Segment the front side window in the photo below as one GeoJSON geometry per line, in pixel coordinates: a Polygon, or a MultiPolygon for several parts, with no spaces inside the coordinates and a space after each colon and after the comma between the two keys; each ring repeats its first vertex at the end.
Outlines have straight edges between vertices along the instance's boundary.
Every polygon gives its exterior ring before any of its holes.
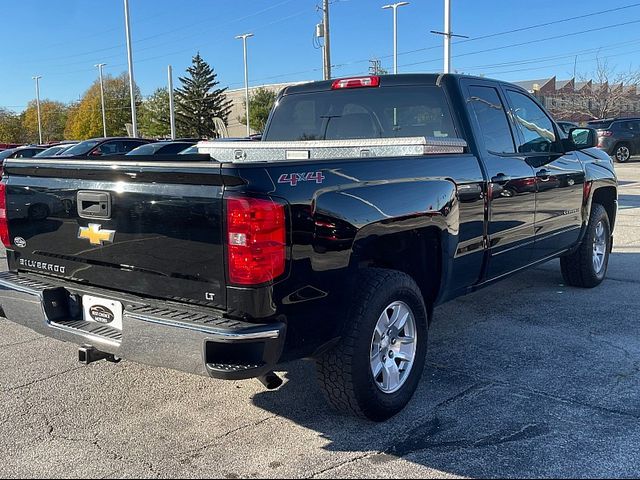
{"type": "Polygon", "coordinates": [[[108,142],[104,143],[95,149],[92,153],[94,155],[114,155],[118,153],[121,142],[111,141],[113,142],[108,142]]]}
{"type": "Polygon", "coordinates": [[[14,158],[30,158],[34,156],[36,152],[35,150],[29,149],[25,149],[23,150],[19,150],[15,153],[14,158]]]}
{"type": "Polygon", "coordinates": [[[532,99],[521,93],[510,90],[506,90],[511,105],[515,124],[521,134],[522,138],[519,142],[518,149],[518,153],[549,153],[556,150],[556,136],[552,121],[545,113],[532,99]]]}
{"type": "Polygon", "coordinates": [[[438,87],[424,87],[403,86],[395,87],[369,88],[290,94],[281,98],[275,108],[263,140],[276,141],[359,139],[373,138],[428,137],[453,138],[457,137],[448,103],[442,89],[438,87]]]}
{"type": "Polygon", "coordinates": [[[477,120],[485,145],[486,150],[493,153],[515,153],[513,138],[506,113],[506,111],[496,89],[492,87],[476,86],[471,86],[469,89],[470,96],[468,99],[468,103],[477,120]]]}

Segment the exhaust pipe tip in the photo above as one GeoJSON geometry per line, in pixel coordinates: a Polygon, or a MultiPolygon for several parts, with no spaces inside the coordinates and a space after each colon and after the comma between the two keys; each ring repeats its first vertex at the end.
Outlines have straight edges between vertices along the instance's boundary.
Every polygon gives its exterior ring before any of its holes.
{"type": "Polygon", "coordinates": [[[283,381],[277,374],[272,371],[262,376],[258,377],[258,380],[269,390],[274,390],[283,385],[283,381]]]}

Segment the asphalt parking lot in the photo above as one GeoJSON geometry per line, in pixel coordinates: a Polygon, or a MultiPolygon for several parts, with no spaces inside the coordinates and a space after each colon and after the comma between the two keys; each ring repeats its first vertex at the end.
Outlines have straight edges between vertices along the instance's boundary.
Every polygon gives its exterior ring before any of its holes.
{"type": "Polygon", "coordinates": [[[640,477],[640,230],[640,160],[617,168],[621,183],[619,215],[608,280],[596,290],[580,290],[563,286],[557,261],[439,307],[431,334],[427,368],[417,395],[403,414],[382,425],[336,415],[327,407],[315,382],[312,363],[294,363],[283,374],[287,381],[280,390],[267,393],[257,381],[221,382],[131,363],[78,365],[76,347],[42,337],[0,318],[0,476],[5,477],[319,477],[529,477],[640,477]]]}

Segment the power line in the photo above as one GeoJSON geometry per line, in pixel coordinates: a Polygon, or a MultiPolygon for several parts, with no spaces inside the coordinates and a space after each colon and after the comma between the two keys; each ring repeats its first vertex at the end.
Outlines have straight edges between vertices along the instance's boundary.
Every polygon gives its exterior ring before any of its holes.
{"type": "MultiPolygon", "coordinates": [[[[640,19],[631,21],[615,24],[569,33],[523,42],[505,45],[456,55],[454,58],[457,58],[500,50],[522,46],[569,37],[571,36],[600,31],[616,27],[626,26],[640,23],[640,19]]],[[[441,58],[432,59],[403,65],[405,66],[412,66],[436,62],[441,58]]]]}
{"type": "MultiPolygon", "coordinates": [[[[640,6],[640,3],[636,3],[611,9],[603,10],[586,14],[533,25],[522,27],[517,29],[509,30],[453,42],[456,45],[483,40],[489,38],[497,37],[520,32],[568,22],[576,20],[619,11],[640,6]]],[[[408,55],[431,50],[442,49],[441,45],[425,47],[399,52],[398,56],[408,55]]],[[[369,59],[361,59],[344,62],[338,66],[340,67],[363,63],[367,63],[369,59]]],[[[393,54],[389,54],[378,57],[382,59],[392,58],[393,54]]],[[[438,58],[436,61],[442,60],[438,58]]]]}
{"type": "Polygon", "coordinates": [[[620,46],[635,42],[640,41],[640,38],[636,38],[621,42],[617,42],[590,49],[586,49],[570,52],[561,55],[547,56],[523,60],[519,60],[489,64],[478,65],[465,67],[460,67],[461,70],[482,69],[488,69],[499,68],[507,66],[523,65],[565,58],[594,53],[619,47],[620,46]]]}

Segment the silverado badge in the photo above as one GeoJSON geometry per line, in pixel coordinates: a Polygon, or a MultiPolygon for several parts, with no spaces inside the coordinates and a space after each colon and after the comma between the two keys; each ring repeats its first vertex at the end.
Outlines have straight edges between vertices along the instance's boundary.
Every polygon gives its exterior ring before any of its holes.
{"type": "Polygon", "coordinates": [[[89,224],[88,227],[79,227],[78,238],[90,240],[89,241],[91,245],[102,245],[107,242],[113,243],[116,230],[102,230],[101,225],[97,224],[89,224]]]}

